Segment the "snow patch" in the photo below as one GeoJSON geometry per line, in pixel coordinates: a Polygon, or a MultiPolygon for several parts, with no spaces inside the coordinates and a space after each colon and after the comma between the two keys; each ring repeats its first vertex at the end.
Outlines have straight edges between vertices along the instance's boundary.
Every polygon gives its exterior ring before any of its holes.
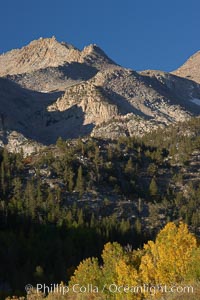
{"type": "Polygon", "coordinates": [[[195,98],[190,101],[200,106],[200,99],[195,98]]]}

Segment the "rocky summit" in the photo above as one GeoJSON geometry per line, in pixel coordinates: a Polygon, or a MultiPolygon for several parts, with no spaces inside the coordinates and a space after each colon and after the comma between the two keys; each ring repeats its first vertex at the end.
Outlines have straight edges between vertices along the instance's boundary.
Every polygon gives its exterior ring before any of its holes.
{"type": "Polygon", "coordinates": [[[193,116],[200,116],[200,73],[199,69],[200,59],[199,52],[191,58],[181,67],[176,71],[172,73],[150,70],[139,72],[121,67],[108,57],[103,50],[96,45],[90,45],[80,50],[69,44],[63,42],[59,42],[54,38],[41,38],[20,49],[16,49],[0,55],[0,139],[2,145],[7,145],[12,152],[25,145],[29,145],[29,152],[39,145],[48,145],[56,142],[59,137],[66,139],[76,138],[88,135],[104,138],[114,139],[120,136],[142,135],[159,127],[186,120],[193,116]]]}
{"type": "Polygon", "coordinates": [[[200,51],[198,51],[198,52],[191,56],[183,65],[173,72],[172,73],[178,76],[193,80],[197,82],[198,83],[200,83],[200,51]]]}

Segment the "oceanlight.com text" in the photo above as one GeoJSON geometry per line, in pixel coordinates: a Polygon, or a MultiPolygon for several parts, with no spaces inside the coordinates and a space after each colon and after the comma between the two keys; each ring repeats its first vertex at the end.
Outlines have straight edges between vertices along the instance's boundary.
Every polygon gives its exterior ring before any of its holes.
{"type": "Polygon", "coordinates": [[[194,287],[189,285],[187,286],[175,285],[170,286],[166,285],[154,285],[144,284],[139,286],[123,285],[118,285],[114,283],[109,284],[105,284],[101,287],[91,284],[82,285],[78,283],[71,286],[60,284],[53,284],[47,285],[42,283],[38,283],[35,288],[30,284],[26,285],[25,289],[27,293],[31,293],[34,289],[37,293],[42,293],[46,294],[53,293],[64,295],[69,293],[82,294],[90,293],[91,294],[101,293],[114,294],[147,294],[154,295],[158,293],[164,294],[167,293],[174,293],[182,294],[180,293],[190,294],[194,293],[194,287]]]}

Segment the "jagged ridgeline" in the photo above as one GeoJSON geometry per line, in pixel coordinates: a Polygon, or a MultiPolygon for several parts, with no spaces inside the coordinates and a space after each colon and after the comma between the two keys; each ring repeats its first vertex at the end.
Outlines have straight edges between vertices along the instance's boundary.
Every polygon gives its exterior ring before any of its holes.
{"type": "MultiPolygon", "coordinates": [[[[16,147],[28,145],[27,154],[40,144],[48,145],[56,142],[59,137],[66,139],[89,135],[94,137],[111,138],[117,138],[121,136],[129,136],[142,135],[159,127],[164,127],[172,123],[186,120],[192,116],[198,116],[200,112],[200,88],[197,77],[190,77],[193,81],[188,79],[188,74],[178,71],[173,74],[160,71],[148,71],[138,72],[121,67],[114,62],[96,45],[90,45],[81,50],[67,43],[60,43],[53,37],[33,41],[28,45],[20,49],[15,49],[0,56],[0,95],[1,115],[0,124],[2,145],[8,144],[9,149],[15,151],[16,147]],[[179,73],[183,77],[178,77],[179,73]]],[[[193,74],[193,64],[198,65],[198,54],[186,63],[187,69],[193,74]]],[[[196,75],[199,69],[194,69],[196,75]]]]}

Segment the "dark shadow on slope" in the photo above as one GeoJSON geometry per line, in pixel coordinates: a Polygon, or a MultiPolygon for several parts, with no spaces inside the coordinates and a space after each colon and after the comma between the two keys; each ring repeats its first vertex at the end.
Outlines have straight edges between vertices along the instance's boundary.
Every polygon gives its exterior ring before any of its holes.
{"type": "Polygon", "coordinates": [[[179,105],[186,110],[195,116],[198,116],[200,113],[200,106],[192,102],[191,101],[191,92],[192,92],[193,98],[197,98],[200,99],[200,85],[193,81],[170,74],[167,73],[166,76],[168,76],[165,80],[164,76],[160,76],[163,80],[161,81],[157,78],[154,76],[151,77],[147,75],[141,75],[143,78],[144,82],[148,85],[149,85],[162,96],[170,100],[170,104],[175,105],[179,105]],[[191,89],[192,86],[192,90],[191,89]]]}
{"type": "Polygon", "coordinates": [[[81,79],[83,80],[87,80],[91,78],[97,74],[98,70],[94,67],[87,65],[89,64],[84,63],[72,62],[73,63],[68,63],[63,66],[58,67],[58,69],[63,75],[65,77],[75,80],[81,79]]]}
{"type": "Polygon", "coordinates": [[[50,67],[38,70],[28,73],[13,75],[8,75],[6,78],[18,84],[22,87],[33,90],[50,90],[63,89],[67,86],[70,86],[75,81],[79,82],[83,80],[87,80],[91,78],[97,74],[98,70],[94,67],[87,65],[89,64],[83,63],[74,62],[70,63],[66,63],[65,65],[56,67],[50,67]]]}
{"type": "Polygon", "coordinates": [[[1,129],[3,133],[3,139],[6,144],[7,140],[7,131],[16,131],[22,134],[26,137],[46,145],[57,142],[56,141],[60,136],[64,139],[71,138],[77,138],[81,136],[88,135],[94,127],[94,124],[84,125],[85,114],[82,109],[76,105],[64,111],[54,111],[50,112],[46,110],[48,106],[56,101],[62,94],[61,92],[49,93],[44,93],[36,92],[21,88],[20,86],[4,78],[0,78],[0,103],[1,129]]]}
{"type": "Polygon", "coordinates": [[[152,117],[144,113],[135,107],[124,97],[117,93],[113,91],[105,91],[102,87],[100,92],[108,98],[110,103],[116,105],[117,105],[120,114],[125,115],[129,113],[133,113],[134,115],[142,117],[146,119],[147,120],[152,119],[152,117]]]}
{"type": "Polygon", "coordinates": [[[23,105],[32,105],[31,101],[35,100],[35,103],[39,103],[44,102],[50,104],[63,94],[63,92],[59,91],[57,91],[46,93],[39,92],[29,89],[21,87],[20,85],[7,77],[0,77],[0,99],[6,98],[11,101],[18,100],[16,101],[21,101],[23,105]]]}
{"type": "Polygon", "coordinates": [[[44,126],[39,132],[36,127],[32,132],[30,136],[28,131],[25,135],[37,141],[47,145],[51,144],[56,143],[58,137],[65,139],[69,139],[78,138],[84,136],[89,135],[93,129],[95,125],[91,123],[91,124],[84,125],[85,114],[80,106],[75,105],[64,111],[59,112],[61,111],[46,112],[45,118],[45,122],[44,126]]]}
{"type": "Polygon", "coordinates": [[[3,143],[5,144],[9,143],[8,142],[5,126],[5,119],[3,114],[1,112],[0,119],[0,128],[2,132],[1,137],[3,143]]]}

